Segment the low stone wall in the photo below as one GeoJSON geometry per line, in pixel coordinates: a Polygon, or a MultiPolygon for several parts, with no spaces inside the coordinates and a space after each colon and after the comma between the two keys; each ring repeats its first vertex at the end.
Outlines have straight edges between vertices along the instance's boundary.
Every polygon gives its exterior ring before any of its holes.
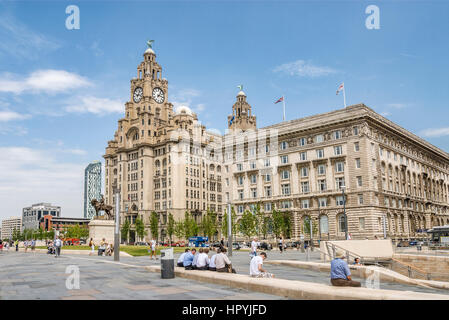
{"type": "Polygon", "coordinates": [[[443,256],[422,255],[412,254],[394,254],[393,258],[405,264],[409,264],[428,273],[434,274],[433,279],[437,280],[439,279],[448,281],[449,275],[449,257],[443,256]],[[444,277],[445,276],[438,277],[438,274],[448,275],[448,276],[444,277]]]}
{"type": "MultiPolygon", "coordinates": [[[[366,279],[372,276],[375,271],[378,271],[379,281],[389,282],[426,287],[449,290],[449,282],[433,281],[414,279],[408,277],[404,275],[388,269],[375,266],[361,266],[349,265],[352,275],[362,279],[366,279]]],[[[281,265],[322,272],[330,273],[330,263],[323,263],[289,260],[274,260],[270,261],[265,261],[264,264],[268,264],[281,265]]]]}
{"type": "MultiPolygon", "coordinates": [[[[387,290],[363,288],[340,287],[301,281],[296,281],[274,278],[269,279],[265,278],[252,278],[247,275],[221,273],[208,271],[188,271],[183,268],[175,267],[175,276],[200,281],[223,285],[230,287],[265,293],[294,299],[317,300],[449,300],[449,295],[443,295],[405,291],[387,290]]],[[[160,273],[160,266],[147,266],[147,270],[160,273]]]]}

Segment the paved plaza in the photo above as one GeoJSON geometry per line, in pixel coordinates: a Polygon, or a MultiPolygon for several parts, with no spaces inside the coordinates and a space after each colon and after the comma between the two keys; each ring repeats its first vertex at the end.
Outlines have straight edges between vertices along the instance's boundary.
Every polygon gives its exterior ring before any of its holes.
{"type": "Polygon", "coordinates": [[[11,299],[48,300],[59,299],[86,299],[90,300],[101,299],[139,300],[146,299],[156,299],[165,300],[178,299],[182,300],[205,299],[220,299],[229,300],[233,299],[252,300],[281,299],[281,297],[205,283],[180,278],[170,279],[161,279],[160,274],[150,272],[144,269],[143,265],[148,265],[148,257],[121,259],[121,263],[114,263],[112,257],[66,255],[56,258],[51,255],[40,253],[9,252],[0,255],[0,300],[11,299]],[[69,276],[66,272],[66,268],[72,265],[79,267],[80,275],[80,289],[74,289],[70,290],[66,288],[66,281],[69,276]]]}
{"type": "MultiPolygon", "coordinates": [[[[9,252],[0,254],[0,299],[28,299],[32,300],[61,299],[161,299],[165,300],[174,299],[190,300],[197,299],[240,299],[245,300],[282,299],[282,297],[239,289],[179,278],[171,279],[161,279],[160,274],[144,270],[145,266],[160,264],[160,260],[150,260],[148,256],[134,257],[121,257],[119,262],[114,262],[112,257],[65,254],[58,258],[42,253],[9,252]],[[80,278],[80,289],[67,289],[66,282],[69,275],[66,271],[68,266],[75,266],[79,268],[80,278]]],[[[277,278],[325,284],[329,284],[329,273],[284,266],[267,264],[265,269],[275,274],[277,278]]],[[[448,290],[433,289],[395,283],[380,282],[380,289],[422,292],[444,294],[449,294],[448,290]]],[[[248,274],[250,257],[247,251],[235,251],[231,259],[238,274],[248,274]]],[[[306,261],[306,254],[296,250],[292,250],[282,253],[273,250],[268,252],[268,260],[295,260],[306,261]]],[[[320,262],[320,256],[315,250],[309,257],[309,261],[320,262]]],[[[365,279],[354,279],[361,281],[365,287],[365,279]]],[[[180,254],[174,254],[176,259],[180,254]]]]}

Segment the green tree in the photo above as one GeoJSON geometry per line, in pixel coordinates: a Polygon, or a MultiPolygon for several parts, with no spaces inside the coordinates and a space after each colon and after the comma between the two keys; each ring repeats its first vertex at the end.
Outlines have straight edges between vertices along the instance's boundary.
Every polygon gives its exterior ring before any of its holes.
{"type": "MultiPolygon", "coordinates": [[[[231,230],[233,235],[235,236],[237,232],[238,228],[237,223],[236,225],[237,216],[233,206],[232,208],[231,206],[231,230]]],[[[227,210],[226,210],[224,215],[223,216],[221,226],[222,234],[225,238],[227,236],[228,232],[228,217],[227,210]]]]}
{"type": "Polygon", "coordinates": [[[266,239],[267,239],[268,232],[272,226],[272,221],[271,217],[265,216],[263,218],[263,222],[261,225],[261,232],[265,240],[266,239]]]}
{"type": "Polygon", "coordinates": [[[50,239],[54,239],[55,235],[55,231],[52,229],[50,230],[46,233],[49,240],[50,239]]]}
{"type": "Polygon", "coordinates": [[[312,230],[314,235],[316,236],[318,233],[318,224],[316,220],[312,218],[312,219],[308,216],[307,215],[304,219],[303,227],[304,231],[305,234],[310,235],[310,225],[312,220],[312,230]]]}
{"type": "Polygon", "coordinates": [[[254,209],[254,213],[256,220],[256,232],[258,237],[260,238],[261,234],[264,235],[267,233],[265,229],[267,229],[267,226],[265,226],[265,215],[261,210],[260,203],[257,203],[254,209]]]}
{"type": "Polygon", "coordinates": [[[170,212],[168,217],[167,234],[168,234],[170,241],[170,246],[172,242],[172,237],[175,232],[175,221],[173,216],[170,212]]]}
{"type": "Polygon", "coordinates": [[[199,232],[199,227],[196,221],[195,220],[187,210],[185,213],[185,217],[183,222],[184,226],[184,234],[186,239],[187,239],[193,236],[197,236],[199,232]]]}
{"type": "Polygon", "coordinates": [[[218,223],[217,214],[211,210],[209,209],[206,214],[207,215],[203,216],[200,228],[204,236],[206,236],[210,239],[208,240],[211,241],[213,236],[216,234],[218,227],[218,223]]]}
{"type": "Polygon", "coordinates": [[[135,222],[136,233],[141,240],[142,240],[147,233],[145,230],[145,226],[142,218],[137,218],[135,222]]]}
{"type": "Polygon", "coordinates": [[[12,234],[12,240],[14,240],[15,241],[20,239],[21,237],[20,230],[18,230],[15,228],[14,227],[12,234]]]}
{"type": "Polygon", "coordinates": [[[256,234],[256,230],[257,218],[253,213],[247,210],[246,209],[244,213],[243,214],[238,227],[240,232],[244,235],[250,239],[251,237],[252,236],[256,234]]]}
{"type": "Polygon", "coordinates": [[[185,234],[184,223],[181,219],[180,221],[176,221],[174,227],[174,233],[178,239],[182,239],[185,238],[185,234]]]}
{"type": "Polygon", "coordinates": [[[124,242],[127,243],[130,227],[130,223],[128,219],[125,218],[125,220],[123,224],[122,223],[121,232],[121,237],[124,242]]]}
{"type": "Polygon", "coordinates": [[[159,228],[159,215],[155,212],[154,211],[151,213],[150,220],[150,228],[152,237],[155,238],[156,242],[158,239],[159,231],[158,226],[159,228]]]}
{"type": "Polygon", "coordinates": [[[39,240],[43,240],[44,236],[44,232],[45,233],[43,229],[40,227],[38,231],[37,238],[39,240]]]}
{"type": "Polygon", "coordinates": [[[272,221],[273,233],[274,233],[276,238],[279,238],[281,235],[284,228],[283,223],[284,225],[284,221],[283,217],[282,212],[279,211],[275,209],[273,209],[272,212],[272,221]]]}

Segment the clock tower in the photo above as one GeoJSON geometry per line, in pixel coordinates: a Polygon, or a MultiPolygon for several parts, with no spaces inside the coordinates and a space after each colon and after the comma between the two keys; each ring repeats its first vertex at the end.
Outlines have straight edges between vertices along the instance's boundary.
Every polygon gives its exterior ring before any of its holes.
{"type": "Polygon", "coordinates": [[[252,130],[256,130],[256,116],[251,114],[251,106],[246,100],[246,94],[242,90],[244,86],[239,86],[240,90],[237,95],[237,100],[234,104],[232,108],[232,114],[228,118],[228,128],[231,130],[240,130],[245,131],[250,129],[252,130]]]}

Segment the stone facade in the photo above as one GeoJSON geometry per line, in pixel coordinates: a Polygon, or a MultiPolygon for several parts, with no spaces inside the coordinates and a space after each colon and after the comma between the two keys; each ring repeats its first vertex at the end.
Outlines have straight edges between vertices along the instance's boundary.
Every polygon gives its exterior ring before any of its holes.
{"type": "Polygon", "coordinates": [[[209,207],[221,216],[228,201],[232,203],[238,215],[259,205],[268,214],[275,208],[289,213],[291,221],[291,237],[297,239],[305,233],[304,224],[311,217],[315,225],[313,232],[313,239],[345,239],[344,203],[348,219],[348,231],[354,240],[386,236],[395,239],[408,239],[424,237],[420,230],[449,223],[449,154],[437,148],[378,114],[363,104],[257,129],[255,117],[243,91],[238,93],[228,120],[229,131],[223,136],[209,132],[199,122],[196,115],[187,108],[180,108],[174,112],[172,104],[167,101],[168,82],[161,77],[162,68],[155,62],[155,52],[146,50],[144,60],[138,67],[138,77],[131,80],[131,100],[126,103],[125,117],[118,121],[118,129],[106,149],[106,185],[105,194],[106,202],[113,205],[115,201],[113,190],[118,187],[122,196],[121,215],[133,222],[140,214],[148,228],[150,211],[159,212],[161,233],[166,234],[167,213],[172,213],[176,219],[181,218],[186,210],[193,212],[198,221],[209,207]]]}

